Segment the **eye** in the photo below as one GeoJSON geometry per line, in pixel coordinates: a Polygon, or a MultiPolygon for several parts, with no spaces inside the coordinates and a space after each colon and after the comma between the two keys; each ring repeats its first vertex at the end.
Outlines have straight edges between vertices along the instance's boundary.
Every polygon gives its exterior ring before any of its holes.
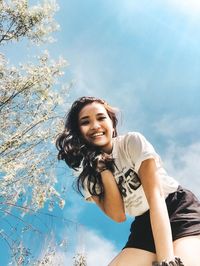
{"type": "Polygon", "coordinates": [[[87,125],[89,124],[89,121],[87,120],[82,120],[84,121],[80,121],[80,126],[87,125]]]}
{"type": "Polygon", "coordinates": [[[108,117],[104,116],[101,116],[97,118],[99,119],[97,120],[101,121],[106,119],[108,117]]]}

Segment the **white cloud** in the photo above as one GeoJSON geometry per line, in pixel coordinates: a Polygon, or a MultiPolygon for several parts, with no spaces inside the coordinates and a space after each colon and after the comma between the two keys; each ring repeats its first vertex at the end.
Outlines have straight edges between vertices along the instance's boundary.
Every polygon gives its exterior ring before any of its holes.
{"type": "Polygon", "coordinates": [[[198,117],[186,117],[174,118],[174,116],[166,115],[167,116],[163,116],[163,118],[161,120],[154,124],[154,128],[155,128],[157,132],[165,136],[174,138],[176,137],[185,136],[186,133],[188,138],[188,134],[189,134],[194,136],[199,133],[200,117],[196,116],[198,117]]]}
{"type": "Polygon", "coordinates": [[[181,185],[182,185],[190,189],[200,198],[200,193],[199,189],[200,185],[200,152],[199,154],[200,148],[200,142],[196,142],[188,146],[181,147],[174,143],[171,143],[166,152],[166,156],[163,158],[167,169],[169,173],[169,174],[173,175],[176,179],[180,181],[181,185]]]}
{"type": "Polygon", "coordinates": [[[106,52],[105,48],[101,47],[95,46],[95,42],[91,41],[91,43],[87,45],[88,41],[87,42],[88,35],[82,36],[77,40],[76,48],[75,50],[71,49],[70,53],[73,58],[73,64],[71,68],[74,78],[75,76],[73,91],[72,89],[72,93],[74,97],[87,96],[93,96],[102,97],[102,95],[107,95],[108,93],[109,76],[112,75],[112,71],[106,64],[106,52]],[[84,44],[84,53],[81,52],[83,48],[80,47],[80,43],[84,44]],[[91,46],[88,48],[87,46],[91,46]]]}
{"type": "MultiPolygon", "coordinates": [[[[188,27],[191,22],[191,26],[195,22],[199,23],[200,7],[200,0],[167,0],[163,1],[155,0],[150,1],[150,2],[146,0],[140,1],[120,0],[116,0],[114,6],[112,1],[107,0],[107,4],[110,11],[114,13],[114,17],[119,21],[121,28],[129,31],[133,30],[135,31],[140,28],[140,24],[145,25],[146,21],[151,20],[155,22],[153,24],[158,23],[167,28],[172,28],[170,29],[174,31],[173,26],[169,21],[179,19],[179,16],[183,16],[187,19],[188,27]],[[166,13],[172,18],[168,21],[165,21],[166,19],[166,13]],[[137,18],[137,20],[134,19],[137,18]]],[[[142,32],[139,33],[142,34],[142,32]]]]}
{"type": "Polygon", "coordinates": [[[113,243],[112,243],[106,239],[97,234],[96,232],[87,230],[86,232],[85,230],[85,247],[87,258],[88,266],[107,266],[108,264],[116,255],[118,253],[113,243]]]}
{"type": "Polygon", "coordinates": [[[165,2],[170,7],[174,9],[179,12],[186,14],[184,15],[189,15],[190,17],[194,17],[195,15],[199,15],[200,13],[200,1],[198,0],[189,0],[191,1],[185,0],[169,0],[165,2]]]}
{"type": "MultiPolygon", "coordinates": [[[[101,236],[96,232],[87,229],[83,229],[79,231],[79,236],[77,246],[74,250],[68,250],[67,245],[65,252],[58,248],[60,247],[57,248],[55,253],[51,256],[49,256],[49,261],[52,263],[49,265],[61,265],[72,266],[74,261],[74,256],[79,253],[79,254],[83,254],[86,256],[87,262],[87,266],[107,266],[110,261],[115,257],[118,252],[115,247],[113,243],[101,236]]],[[[44,257],[45,252],[47,252],[47,245],[46,246],[45,244],[44,249],[41,253],[44,257]]],[[[50,241],[53,243],[54,240],[50,241]]]]}
{"type": "Polygon", "coordinates": [[[189,15],[199,14],[200,12],[200,4],[199,0],[189,0],[191,1],[185,0],[168,0],[164,1],[154,0],[149,3],[149,2],[145,0],[141,1],[119,0],[115,1],[115,5],[113,6],[113,2],[109,0],[111,6],[112,5],[114,9],[118,9],[119,13],[121,10],[121,14],[126,12],[128,15],[133,14],[131,13],[140,11],[139,12],[145,9],[147,10],[152,8],[153,7],[158,8],[163,7],[167,7],[171,9],[171,10],[175,10],[184,14],[189,15]]]}
{"type": "Polygon", "coordinates": [[[142,10],[143,3],[146,1],[137,1],[123,0],[119,0],[114,2],[116,3],[113,6],[113,1],[108,1],[112,10],[117,10],[119,15],[125,14],[130,15],[134,12],[137,12],[142,10]]]}
{"type": "Polygon", "coordinates": [[[165,151],[165,153],[162,157],[168,171],[170,175],[172,175],[181,182],[180,183],[193,191],[200,197],[199,186],[200,188],[200,156],[199,149],[200,151],[199,131],[200,117],[196,116],[192,116],[175,118],[169,115],[162,117],[162,119],[154,124],[154,129],[166,139],[168,147],[165,151]]]}

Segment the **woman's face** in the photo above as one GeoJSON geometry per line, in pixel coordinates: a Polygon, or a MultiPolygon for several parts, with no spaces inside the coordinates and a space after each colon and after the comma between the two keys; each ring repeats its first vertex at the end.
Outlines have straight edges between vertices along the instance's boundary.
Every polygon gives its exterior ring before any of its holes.
{"type": "Polygon", "coordinates": [[[92,144],[101,148],[104,152],[109,153],[112,151],[112,138],[114,130],[112,121],[109,116],[104,106],[104,105],[101,104],[97,102],[93,102],[93,103],[88,104],[82,108],[79,114],[78,120],[79,124],[79,128],[82,135],[85,140],[91,144],[92,144]]]}

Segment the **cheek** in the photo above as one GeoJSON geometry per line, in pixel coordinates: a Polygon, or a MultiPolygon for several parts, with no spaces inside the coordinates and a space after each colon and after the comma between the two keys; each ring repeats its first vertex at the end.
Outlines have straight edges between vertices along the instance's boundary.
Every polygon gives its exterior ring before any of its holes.
{"type": "Polygon", "coordinates": [[[84,131],[82,127],[79,127],[79,131],[82,136],[84,133],[84,131]]]}
{"type": "Polygon", "coordinates": [[[84,138],[85,136],[87,131],[85,127],[80,127],[79,129],[80,133],[84,138]]]}

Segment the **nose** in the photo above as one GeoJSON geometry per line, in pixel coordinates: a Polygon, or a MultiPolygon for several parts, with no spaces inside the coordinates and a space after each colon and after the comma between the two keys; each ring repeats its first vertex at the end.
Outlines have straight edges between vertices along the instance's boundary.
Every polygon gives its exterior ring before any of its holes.
{"type": "Polygon", "coordinates": [[[100,127],[99,123],[97,122],[99,121],[94,121],[91,126],[91,129],[94,130],[101,128],[100,127]]]}

